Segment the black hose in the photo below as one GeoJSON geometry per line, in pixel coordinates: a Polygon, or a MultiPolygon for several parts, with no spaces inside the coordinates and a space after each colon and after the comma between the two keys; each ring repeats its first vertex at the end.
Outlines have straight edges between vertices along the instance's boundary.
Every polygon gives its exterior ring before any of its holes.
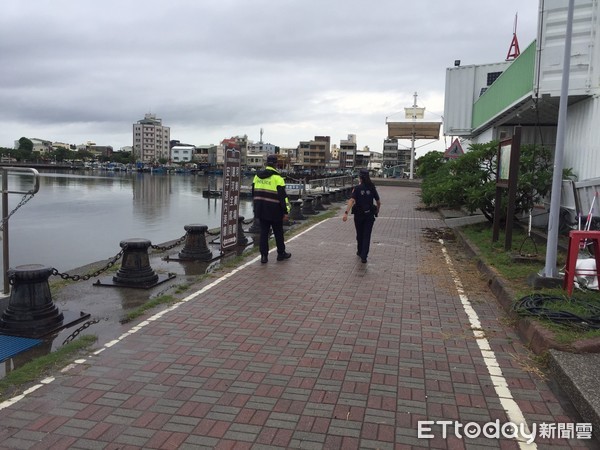
{"type": "Polygon", "coordinates": [[[543,294],[531,294],[520,299],[513,305],[512,309],[518,314],[522,316],[538,317],[559,324],[575,327],[582,329],[600,329],[600,306],[579,298],[573,297],[569,299],[565,297],[543,294]],[[569,303],[583,309],[586,313],[584,317],[571,312],[550,307],[553,303],[555,305],[558,303],[569,303]]]}

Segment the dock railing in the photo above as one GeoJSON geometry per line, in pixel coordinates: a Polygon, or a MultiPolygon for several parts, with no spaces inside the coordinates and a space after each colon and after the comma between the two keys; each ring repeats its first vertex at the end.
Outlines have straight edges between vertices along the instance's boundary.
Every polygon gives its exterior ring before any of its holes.
{"type": "Polygon", "coordinates": [[[308,189],[313,191],[321,189],[325,192],[341,187],[352,186],[354,182],[354,176],[350,175],[343,175],[345,176],[332,177],[317,179],[310,180],[308,183],[308,189]]]}
{"type": "Polygon", "coordinates": [[[2,186],[1,190],[2,202],[2,220],[0,226],[2,231],[3,247],[3,279],[4,283],[3,290],[4,295],[10,292],[8,276],[9,264],[9,219],[15,212],[35,195],[39,190],[39,174],[37,170],[32,168],[18,167],[0,167],[0,175],[2,179],[2,186]],[[33,185],[31,189],[27,190],[13,190],[9,189],[8,177],[11,172],[30,173],[33,177],[33,185]],[[22,199],[12,211],[8,211],[8,194],[23,194],[22,199]]]}
{"type": "Polygon", "coordinates": [[[286,192],[290,195],[294,195],[301,197],[311,192],[322,190],[322,192],[327,192],[340,187],[352,186],[356,177],[349,175],[345,175],[343,176],[331,177],[308,180],[301,180],[288,177],[286,179],[286,192]]]}

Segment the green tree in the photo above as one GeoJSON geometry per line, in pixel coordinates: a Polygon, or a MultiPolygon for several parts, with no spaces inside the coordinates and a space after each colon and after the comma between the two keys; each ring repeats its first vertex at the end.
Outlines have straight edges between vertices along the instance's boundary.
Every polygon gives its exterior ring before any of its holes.
{"type": "Polygon", "coordinates": [[[76,153],[64,147],[57,147],[56,149],[50,152],[48,156],[58,162],[62,162],[71,160],[76,158],[76,153]]]}
{"type": "Polygon", "coordinates": [[[33,150],[33,142],[29,139],[25,137],[21,137],[19,140],[19,146],[18,150],[23,150],[23,151],[31,153],[33,150]]]}
{"type": "Polygon", "coordinates": [[[118,151],[113,153],[111,157],[112,161],[124,164],[131,164],[135,163],[135,159],[132,154],[131,152],[122,151],[118,151]]]}
{"type": "MultiPolygon", "coordinates": [[[[482,144],[472,144],[464,155],[441,166],[434,172],[425,177],[422,184],[422,199],[427,206],[456,208],[463,207],[472,213],[479,209],[488,220],[493,221],[496,186],[497,158],[498,141],[482,144]]],[[[515,211],[516,215],[529,211],[550,192],[552,181],[552,156],[549,150],[541,146],[523,145],[521,149],[515,211]]],[[[501,211],[506,212],[507,193],[505,189],[502,200],[501,211]]]]}
{"type": "Polygon", "coordinates": [[[25,137],[19,138],[19,147],[16,152],[15,151],[13,155],[18,161],[23,161],[32,159],[33,147],[33,142],[29,139],[25,137]]]}
{"type": "Polygon", "coordinates": [[[437,171],[446,161],[442,152],[436,151],[431,151],[417,159],[416,164],[417,165],[416,174],[419,178],[424,178],[428,175],[433,173],[437,171]]]}

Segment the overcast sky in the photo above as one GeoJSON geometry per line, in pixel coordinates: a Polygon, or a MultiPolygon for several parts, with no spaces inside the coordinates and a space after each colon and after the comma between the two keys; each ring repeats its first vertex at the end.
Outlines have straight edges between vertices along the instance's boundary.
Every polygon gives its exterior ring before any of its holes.
{"type": "MultiPolygon", "coordinates": [[[[380,152],[387,131],[386,120],[404,120],[404,108],[413,105],[413,93],[418,92],[417,105],[426,108],[426,120],[442,120],[446,69],[460,58],[462,65],[504,62],[511,45],[515,18],[518,13],[517,35],[521,52],[535,39],[538,4],[536,0],[410,0],[53,0],[2,0],[0,20],[0,147],[11,147],[21,136],[78,144],[90,141],[119,149],[132,144],[132,124],[151,112],[171,128],[171,138],[197,145],[218,143],[224,138],[246,134],[250,140],[259,141],[261,127],[264,131],[263,141],[283,147],[296,147],[299,141],[312,139],[316,135],[329,135],[336,145],[349,134],[356,134],[358,147],[380,152]]],[[[439,141],[417,141],[417,156],[431,150],[444,150],[451,143],[442,137],[439,141]]]]}

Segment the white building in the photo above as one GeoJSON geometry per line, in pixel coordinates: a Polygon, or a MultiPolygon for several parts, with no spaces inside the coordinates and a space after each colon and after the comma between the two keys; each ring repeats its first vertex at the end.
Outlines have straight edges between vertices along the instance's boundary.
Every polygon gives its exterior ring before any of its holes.
{"type": "MultiPolygon", "coordinates": [[[[555,149],[567,21],[567,2],[558,0],[540,0],[537,38],[516,59],[495,64],[460,66],[459,61],[456,66],[446,69],[446,80],[444,116],[444,135],[461,138],[463,144],[487,142],[512,137],[515,126],[522,126],[521,144],[538,144],[555,149]]],[[[599,2],[594,0],[575,0],[570,65],[567,118],[563,164],[565,168],[571,168],[579,180],[575,187],[581,195],[580,207],[586,215],[592,200],[585,192],[584,186],[591,186],[592,199],[600,184],[600,31],[597,19],[600,15],[599,2]]],[[[571,202],[563,196],[563,204],[571,202]]]]}
{"type": "Polygon", "coordinates": [[[156,163],[161,159],[168,160],[170,155],[169,147],[170,135],[170,128],[162,125],[162,119],[158,119],[155,114],[145,114],[144,118],[133,125],[133,148],[134,154],[138,161],[146,163],[156,163]]]}
{"type": "MultiPolygon", "coordinates": [[[[33,145],[32,151],[41,154],[43,154],[53,150],[51,141],[41,139],[37,138],[29,138],[33,145]]],[[[19,140],[14,140],[14,148],[15,150],[19,149],[20,145],[19,140]]]]}
{"type": "Polygon", "coordinates": [[[265,165],[266,159],[266,154],[260,153],[256,153],[252,152],[254,153],[248,153],[247,158],[247,165],[248,169],[253,170],[257,170],[261,169],[265,165]]]}
{"type": "Polygon", "coordinates": [[[191,162],[193,159],[195,151],[195,146],[176,145],[171,148],[171,158],[170,158],[173,163],[184,163],[191,162]]]}
{"type": "Polygon", "coordinates": [[[278,153],[279,147],[269,143],[258,142],[258,143],[249,142],[247,147],[248,153],[259,154],[266,154],[264,155],[274,154],[278,153]]]}

